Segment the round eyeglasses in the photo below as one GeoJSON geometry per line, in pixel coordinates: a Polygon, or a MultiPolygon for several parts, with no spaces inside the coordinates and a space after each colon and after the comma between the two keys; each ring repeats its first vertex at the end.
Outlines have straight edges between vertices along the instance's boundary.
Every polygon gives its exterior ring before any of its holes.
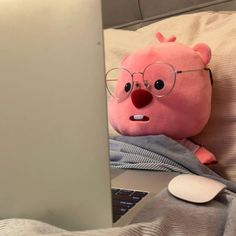
{"type": "Polygon", "coordinates": [[[108,93],[113,97],[119,101],[123,101],[130,95],[134,88],[137,89],[141,88],[142,86],[140,82],[134,80],[135,75],[140,74],[142,77],[142,81],[145,89],[155,96],[159,98],[163,97],[171,93],[175,85],[176,79],[177,74],[185,73],[194,72],[205,70],[209,72],[211,83],[213,82],[211,72],[209,68],[205,68],[189,70],[176,70],[171,64],[160,62],[156,62],[149,65],[145,68],[143,72],[136,72],[132,73],[128,70],[124,68],[114,68],[110,70],[106,73],[106,84],[108,93]]]}

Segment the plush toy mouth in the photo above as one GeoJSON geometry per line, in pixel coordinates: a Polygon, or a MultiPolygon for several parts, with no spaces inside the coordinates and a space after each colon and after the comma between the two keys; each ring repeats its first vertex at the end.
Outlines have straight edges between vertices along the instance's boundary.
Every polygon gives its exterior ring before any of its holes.
{"type": "Polygon", "coordinates": [[[144,115],[132,115],[134,116],[130,116],[130,120],[133,121],[148,121],[149,119],[150,118],[144,115]]]}

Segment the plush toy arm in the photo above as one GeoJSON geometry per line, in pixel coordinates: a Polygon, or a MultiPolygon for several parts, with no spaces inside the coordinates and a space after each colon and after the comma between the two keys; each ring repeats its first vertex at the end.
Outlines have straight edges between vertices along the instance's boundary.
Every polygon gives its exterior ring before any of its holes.
{"type": "Polygon", "coordinates": [[[206,164],[213,164],[217,162],[216,159],[215,155],[209,151],[205,148],[204,147],[200,147],[195,153],[196,157],[198,158],[201,163],[206,164]]]}
{"type": "Polygon", "coordinates": [[[207,164],[205,165],[211,164],[215,164],[217,161],[215,155],[202,146],[199,145],[195,143],[188,139],[184,139],[180,140],[177,140],[177,141],[191,151],[192,151],[202,164],[207,164]]]}

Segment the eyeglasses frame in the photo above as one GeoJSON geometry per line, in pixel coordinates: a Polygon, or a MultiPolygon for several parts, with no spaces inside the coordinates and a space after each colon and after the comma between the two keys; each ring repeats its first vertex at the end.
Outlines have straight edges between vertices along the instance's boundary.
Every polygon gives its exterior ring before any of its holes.
{"type": "MultiPolygon", "coordinates": [[[[200,71],[204,70],[209,72],[209,73],[211,84],[213,84],[213,78],[211,69],[209,67],[205,67],[200,69],[182,70],[176,70],[173,65],[163,62],[155,62],[150,64],[144,68],[143,72],[137,72],[131,73],[128,69],[120,67],[121,68],[112,68],[106,72],[106,79],[108,74],[108,73],[116,69],[121,69],[126,71],[130,74],[132,81],[132,86],[129,92],[125,98],[121,99],[116,97],[112,94],[108,88],[107,83],[107,78],[106,81],[106,86],[109,93],[112,97],[119,101],[122,101],[129,97],[130,93],[134,90],[133,89],[135,82],[133,78],[135,74],[140,74],[142,75],[143,83],[148,90],[149,83],[147,86],[147,82],[144,78],[145,71],[151,66],[155,64],[165,64],[171,67],[174,73],[174,82],[170,90],[167,94],[158,96],[159,95],[153,94],[153,95],[158,98],[164,97],[170,94],[172,91],[175,85],[178,73],[179,74],[188,73],[200,71]]],[[[137,88],[137,84],[139,87],[139,83],[137,83],[136,86],[137,88]]],[[[117,81],[115,80],[108,80],[111,81],[117,81]]]]}

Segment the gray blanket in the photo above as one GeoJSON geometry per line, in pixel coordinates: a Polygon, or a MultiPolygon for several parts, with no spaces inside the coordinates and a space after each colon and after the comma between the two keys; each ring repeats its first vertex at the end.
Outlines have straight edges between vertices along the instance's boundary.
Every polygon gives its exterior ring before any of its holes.
{"type": "Polygon", "coordinates": [[[158,194],[150,204],[143,209],[132,224],[128,226],[120,228],[113,228],[102,230],[98,230],[78,232],[69,232],[37,221],[17,219],[4,220],[0,221],[0,235],[3,236],[111,236],[189,236],[236,236],[236,199],[233,195],[226,193],[221,194],[211,202],[206,204],[196,205],[179,200],[173,197],[165,190],[159,194],[158,194]],[[134,223],[141,221],[143,223],[134,223]]]}
{"type": "Polygon", "coordinates": [[[205,166],[201,165],[194,155],[181,145],[170,139],[164,136],[149,136],[145,137],[117,137],[111,140],[111,159],[112,165],[118,167],[122,164],[126,169],[125,165],[132,165],[128,168],[144,168],[146,162],[151,169],[156,169],[158,165],[152,165],[156,161],[161,163],[162,158],[164,163],[161,168],[167,168],[169,172],[172,167],[170,163],[173,161],[174,165],[173,169],[177,168],[180,173],[192,172],[199,175],[203,175],[221,181],[227,185],[228,190],[218,195],[215,199],[208,203],[202,204],[193,204],[175,198],[165,189],[160,193],[146,206],[142,209],[133,221],[131,225],[125,227],[76,232],[69,232],[44,223],[30,220],[18,219],[10,219],[0,221],[0,236],[78,236],[85,235],[98,236],[109,235],[120,236],[126,235],[139,236],[143,235],[152,236],[188,235],[195,236],[213,236],[217,235],[232,236],[236,235],[236,198],[235,194],[236,184],[222,178],[205,166]],[[140,158],[141,162],[135,162],[133,157],[137,154],[140,158]],[[157,153],[158,157],[153,154],[157,153]]]}

